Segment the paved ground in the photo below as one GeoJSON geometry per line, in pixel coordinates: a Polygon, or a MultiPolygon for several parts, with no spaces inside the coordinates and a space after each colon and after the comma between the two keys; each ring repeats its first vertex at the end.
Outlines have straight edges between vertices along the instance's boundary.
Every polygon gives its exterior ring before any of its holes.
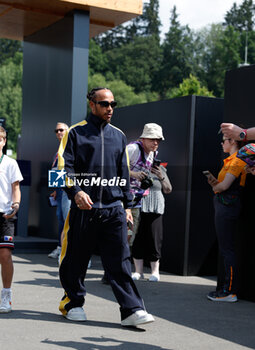
{"type": "Polygon", "coordinates": [[[0,315],[0,350],[53,350],[57,349],[98,350],[157,350],[161,349],[178,350],[226,350],[255,349],[255,303],[241,301],[233,304],[209,302],[205,297],[206,293],[214,288],[216,282],[212,279],[193,277],[183,277],[162,273],[161,283],[153,283],[146,281],[138,281],[137,285],[144,299],[148,311],[155,316],[156,322],[134,329],[120,327],[119,311],[110,287],[99,282],[103,274],[99,257],[93,257],[92,266],[87,275],[87,284],[86,310],[88,321],[83,323],[70,322],[62,317],[58,311],[58,303],[63,294],[58,278],[58,268],[55,260],[48,259],[47,255],[31,254],[14,255],[15,269],[15,276],[13,286],[13,312],[5,315],[0,315]]]}

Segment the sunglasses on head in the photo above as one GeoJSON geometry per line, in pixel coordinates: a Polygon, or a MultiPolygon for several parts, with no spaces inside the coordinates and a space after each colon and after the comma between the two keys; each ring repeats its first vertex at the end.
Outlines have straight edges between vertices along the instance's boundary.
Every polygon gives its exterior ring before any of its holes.
{"type": "Polygon", "coordinates": [[[110,102],[106,101],[92,101],[96,104],[98,104],[102,107],[107,107],[111,106],[111,108],[115,108],[117,106],[117,102],[115,101],[110,102]]]}
{"type": "Polygon", "coordinates": [[[59,128],[60,129],[55,129],[55,133],[61,132],[65,131],[65,129],[59,128]]]}

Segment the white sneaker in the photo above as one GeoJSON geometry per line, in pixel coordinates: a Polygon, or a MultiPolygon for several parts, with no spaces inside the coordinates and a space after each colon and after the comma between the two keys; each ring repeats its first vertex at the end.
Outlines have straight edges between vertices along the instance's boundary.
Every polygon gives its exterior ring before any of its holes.
{"type": "Polygon", "coordinates": [[[7,290],[2,290],[1,293],[1,298],[0,313],[8,313],[12,311],[11,294],[12,296],[11,290],[5,291],[7,290]]]}
{"type": "Polygon", "coordinates": [[[68,320],[77,321],[86,321],[87,319],[86,315],[82,307],[76,307],[71,309],[70,309],[65,316],[68,320]]]}
{"type": "Polygon", "coordinates": [[[149,277],[149,281],[154,282],[158,282],[160,280],[160,276],[158,275],[153,274],[149,277]]]}
{"type": "Polygon", "coordinates": [[[133,273],[132,274],[132,278],[134,281],[137,280],[144,279],[144,275],[137,272],[133,273]]]}
{"type": "Polygon", "coordinates": [[[60,255],[61,253],[61,247],[59,246],[58,245],[56,249],[55,249],[49,254],[48,255],[49,258],[57,259],[60,255]]]}
{"type": "Polygon", "coordinates": [[[121,325],[124,326],[136,326],[141,324],[150,323],[155,321],[152,315],[147,313],[145,310],[139,310],[137,311],[125,319],[121,321],[121,325]]]}

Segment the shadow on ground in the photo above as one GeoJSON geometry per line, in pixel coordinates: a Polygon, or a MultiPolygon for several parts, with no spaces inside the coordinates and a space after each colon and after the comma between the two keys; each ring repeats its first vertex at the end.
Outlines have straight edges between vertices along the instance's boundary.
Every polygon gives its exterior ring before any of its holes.
{"type": "Polygon", "coordinates": [[[130,349],[143,350],[171,350],[168,348],[164,348],[153,345],[144,344],[142,343],[132,342],[107,338],[102,337],[98,338],[88,337],[83,337],[81,341],[51,341],[48,339],[46,339],[41,343],[58,345],[64,347],[79,350],[102,350],[107,348],[111,349],[124,350],[130,349]]]}
{"type": "MultiPolygon", "coordinates": [[[[187,283],[187,278],[181,276],[179,280],[186,283],[175,283],[171,282],[171,275],[165,275],[170,277],[168,282],[151,283],[147,281],[137,281],[137,285],[140,293],[144,299],[147,310],[155,316],[163,319],[207,334],[213,336],[227,340],[253,349],[255,342],[255,335],[253,331],[255,328],[255,303],[244,301],[240,301],[236,303],[217,303],[206,300],[206,294],[212,289],[210,285],[192,284],[187,283]]],[[[103,285],[100,281],[103,273],[100,260],[97,256],[93,261],[92,269],[88,270],[86,283],[87,293],[91,294],[104,299],[115,301],[110,285],[103,285]]],[[[6,317],[28,318],[49,321],[53,321],[66,322],[62,317],[54,314],[34,312],[22,311],[16,311],[6,317]]],[[[50,271],[48,272],[40,269],[33,272],[48,275],[52,278],[39,278],[29,281],[22,281],[17,283],[48,286],[50,287],[61,288],[58,280],[57,273],[50,271]]],[[[52,266],[52,261],[44,256],[29,255],[30,263],[33,267],[38,264],[42,264],[52,266]]],[[[76,349],[92,349],[91,345],[84,342],[59,342],[59,346],[64,346],[76,349]]],[[[91,325],[99,327],[106,327],[119,328],[119,324],[100,322],[93,322],[87,321],[86,325],[91,325]]],[[[101,345],[97,345],[97,349],[101,349],[106,348],[108,340],[97,338],[101,345]]],[[[125,349],[125,343],[115,344],[113,348],[125,349]]],[[[143,350],[156,350],[155,346],[151,347],[143,344],[143,350]]],[[[89,338],[83,338],[86,342],[89,338]]],[[[47,338],[44,342],[50,342],[47,338]]],[[[136,349],[140,348],[136,344],[136,349]]]]}

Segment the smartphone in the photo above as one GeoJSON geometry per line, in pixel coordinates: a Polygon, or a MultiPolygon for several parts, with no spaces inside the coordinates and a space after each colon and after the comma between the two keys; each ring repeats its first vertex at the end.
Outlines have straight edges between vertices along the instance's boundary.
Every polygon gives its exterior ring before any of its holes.
{"type": "Polygon", "coordinates": [[[206,170],[202,172],[204,173],[203,174],[207,177],[212,176],[213,178],[213,176],[210,171],[206,170]]]}
{"type": "Polygon", "coordinates": [[[160,166],[161,162],[161,160],[154,158],[153,163],[152,167],[153,165],[153,167],[158,166],[160,166]]]}
{"type": "Polygon", "coordinates": [[[10,210],[5,213],[4,214],[4,215],[8,215],[8,216],[13,214],[14,213],[14,209],[12,209],[10,210]]]}
{"type": "Polygon", "coordinates": [[[217,179],[213,176],[211,172],[207,170],[203,171],[203,174],[209,179],[210,178],[212,180],[216,180],[217,182],[217,179]]]}

